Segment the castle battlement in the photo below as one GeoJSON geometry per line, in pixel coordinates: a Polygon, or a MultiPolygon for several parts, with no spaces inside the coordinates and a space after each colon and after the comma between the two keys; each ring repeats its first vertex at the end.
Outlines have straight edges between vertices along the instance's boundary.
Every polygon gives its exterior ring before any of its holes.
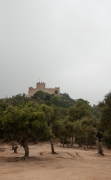
{"type": "Polygon", "coordinates": [[[37,84],[46,84],[43,82],[37,82],[37,84]]]}
{"type": "Polygon", "coordinates": [[[29,87],[29,89],[35,89],[37,88],[29,87]]]}
{"type": "Polygon", "coordinates": [[[58,91],[58,95],[60,95],[60,87],[50,88],[46,88],[46,86],[44,82],[37,82],[36,84],[36,88],[30,87],[29,86],[28,97],[29,97],[33,96],[37,91],[41,91],[46,92],[50,94],[55,94],[55,91],[58,91]]]}

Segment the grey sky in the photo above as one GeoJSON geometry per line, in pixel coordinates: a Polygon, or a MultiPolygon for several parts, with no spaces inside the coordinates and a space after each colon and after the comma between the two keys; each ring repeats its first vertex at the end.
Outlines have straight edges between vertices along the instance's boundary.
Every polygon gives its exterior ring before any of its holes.
{"type": "Polygon", "coordinates": [[[98,101],[103,100],[105,94],[107,94],[111,89],[111,0],[42,0],[0,0],[0,98],[15,95],[19,93],[28,93],[28,87],[31,86],[35,87],[37,81],[45,82],[47,87],[60,87],[61,93],[67,92],[74,99],[82,98],[89,101],[92,104],[97,104],[98,101]]]}

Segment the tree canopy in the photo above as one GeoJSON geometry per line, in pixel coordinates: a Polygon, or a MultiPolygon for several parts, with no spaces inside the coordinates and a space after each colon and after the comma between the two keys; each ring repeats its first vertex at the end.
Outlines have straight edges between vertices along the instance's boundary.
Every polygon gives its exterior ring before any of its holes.
{"type": "Polygon", "coordinates": [[[29,139],[38,141],[43,140],[49,140],[51,145],[51,151],[54,155],[55,152],[53,142],[53,138],[60,138],[64,148],[64,143],[71,143],[70,147],[73,147],[74,139],[75,137],[75,142],[79,144],[79,146],[84,146],[84,148],[94,145],[96,143],[96,139],[98,136],[99,141],[106,143],[106,144],[109,149],[111,142],[111,92],[106,95],[103,101],[96,105],[91,106],[89,102],[83,99],[74,100],[70,98],[70,96],[66,93],[59,95],[56,91],[55,94],[49,94],[41,91],[37,91],[30,99],[24,94],[19,94],[10,98],[0,99],[0,138],[2,138],[6,141],[13,141],[15,140],[22,145],[25,151],[25,156],[29,156],[29,150],[28,143],[29,139]]]}

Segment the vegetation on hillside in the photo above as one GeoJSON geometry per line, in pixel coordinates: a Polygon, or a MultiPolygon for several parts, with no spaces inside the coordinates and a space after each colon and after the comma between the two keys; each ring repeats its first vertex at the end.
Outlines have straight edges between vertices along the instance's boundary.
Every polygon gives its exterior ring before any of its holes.
{"type": "Polygon", "coordinates": [[[0,138],[4,139],[5,142],[13,141],[15,140],[23,146],[25,152],[25,156],[29,156],[29,151],[28,142],[29,140],[33,141],[38,142],[42,140],[49,140],[51,147],[51,153],[55,154],[54,146],[53,141],[54,138],[59,138],[64,147],[66,143],[68,147],[73,147],[75,141],[81,148],[82,145],[85,149],[94,145],[98,139],[98,153],[103,154],[102,148],[102,144],[106,145],[110,150],[111,142],[111,92],[106,95],[103,101],[96,105],[91,106],[88,101],[81,99],[75,100],[71,99],[69,95],[65,93],[58,96],[57,94],[53,95],[48,94],[41,91],[37,91],[30,99],[24,94],[19,94],[10,98],[0,99],[0,138]]]}

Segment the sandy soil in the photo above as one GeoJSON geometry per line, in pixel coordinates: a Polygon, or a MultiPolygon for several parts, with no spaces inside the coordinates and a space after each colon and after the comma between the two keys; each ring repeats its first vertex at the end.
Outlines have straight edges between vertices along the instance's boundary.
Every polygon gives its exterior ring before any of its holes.
{"type": "Polygon", "coordinates": [[[31,145],[29,146],[30,150],[30,158],[26,159],[23,158],[24,152],[23,148],[19,146],[18,150],[18,154],[14,154],[12,150],[10,145],[2,144],[0,146],[0,180],[111,180],[111,151],[105,150],[107,149],[104,150],[105,156],[100,157],[97,153],[97,149],[89,149],[85,151],[76,147],[72,148],[66,148],[68,147],[63,148],[58,142],[55,146],[55,149],[57,153],[58,154],[52,155],[50,152],[50,145],[47,143],[40,143],[36,145],[31,145]]]}

